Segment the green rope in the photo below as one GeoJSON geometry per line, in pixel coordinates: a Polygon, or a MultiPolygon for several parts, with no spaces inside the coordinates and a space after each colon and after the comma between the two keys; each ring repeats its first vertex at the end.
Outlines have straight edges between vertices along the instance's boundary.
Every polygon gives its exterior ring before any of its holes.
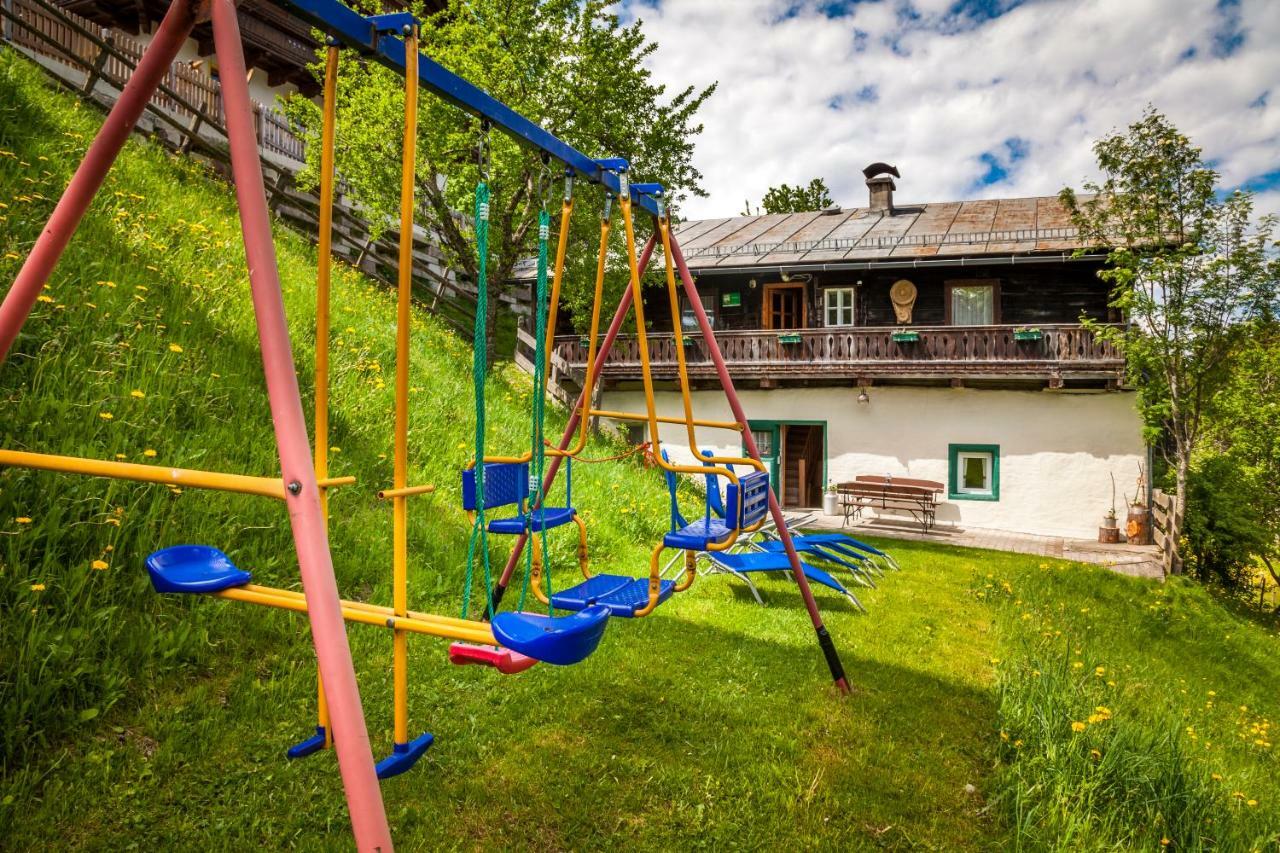
{"type": "Polygon", "coordinates": [[[477,289],[473,341],[473,376],[475,407],[475,468],[476,516],[469,542],[461,617],[467,618],[471,599],[477,547],[482,556],[487,612],[492,619],[492,580],[485,514],[485,388],[487,369],[487,270],[490,192],[483,180],[476,186],[474,213],[477,254],[477,289]]]}
{"type": "MultiPolygon", "coordinates": [[[[545,510],[545,495],[543,489],[546,456],[544,438],[546,384],[547,384],[545,343],[548,312],[548,248],[550,224],[550,215],[544,206],[539,216],[537,271],[536,277],[534,379],[531,426],[532,469],[531,474],[531,510],[526,516],[526,534],[531,533],[531,528],[536,518],[542,553],[546,595],[549,599],[552,593],[551,572],[545,525],[542,523],[545,510]]],[[[532,548],[527,548],[525,576],[518,607],[523,611],[532,573],[532,548]]]]}

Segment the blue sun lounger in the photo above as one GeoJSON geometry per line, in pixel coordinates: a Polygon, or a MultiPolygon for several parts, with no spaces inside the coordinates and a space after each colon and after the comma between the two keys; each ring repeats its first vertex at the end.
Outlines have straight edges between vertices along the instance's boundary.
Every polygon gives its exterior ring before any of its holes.
{"type": "MultiPolygon", "coordinates": [[[[805,542],[798,536],[793,536],[793,543],[800,554],[808,554],[820,560],[838,565],[848,569],[856,582],[863,586],[875,588],[875,584],[871,578],[867,565],[868,558],[861,556],[853,556],[837,549],[830,549],[818,543],[805,542]]],[[[751,543],[752,546],[770,554],[785,554],[785,544],[779,540],[768,540],[751,543]]]]}
{"type": "MultiPolygon", "coordinates": [[[[718,552],[705,552],[705,559],[711,563],[713,572],[718,571],[728,573],[747,581],[758,602],[764,604],[754,586],[746,576],[751,573],[767,573],[790,572],[792,568],[790,560],[786,554],[740,552],[736,553],[718,552]]],[[[801,566],[806,578],[813,582],[835,590],[845,597],[861,611],[865,612],[863,605],[847,588],[827,572],[803,562],[801,566]]]]}

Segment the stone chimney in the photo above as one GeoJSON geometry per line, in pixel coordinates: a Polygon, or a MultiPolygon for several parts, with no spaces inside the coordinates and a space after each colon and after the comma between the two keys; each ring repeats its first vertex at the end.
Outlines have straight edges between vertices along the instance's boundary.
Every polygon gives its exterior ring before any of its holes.
{"type": "Polygon", "coordinates": [[[901,176],[896,167],[882,162],[876,162],[863,169],[869,191],[869,207],[872,212],[879,212],[885,215],[893,215],[893,192],[896,188],[893,178],[901,176]]]}

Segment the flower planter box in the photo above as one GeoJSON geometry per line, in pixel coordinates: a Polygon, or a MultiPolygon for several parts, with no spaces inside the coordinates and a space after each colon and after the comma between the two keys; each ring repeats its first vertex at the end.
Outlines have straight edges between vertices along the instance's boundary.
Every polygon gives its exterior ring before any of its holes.
{"type": "Polygon", "coordinates": [[[920,333],[912,331],[905,331],[903,332],[893,332],[891,338],[895,343],[912,343],[920,341],[920,333]]]}
{"type": "Polygon", "coordinates": [[[1032,341],[1037,341],[1042,340],[1044,336],[1042,330],[1015,330],[1013,333],[1014,340],[1023,342],[1032,341]]]}
{"type": "Polygon", "coordinates": [[[778,336],[778,343],[786,345],[802,344],[802,336],[798,334],[785,334],[778,336]]]}

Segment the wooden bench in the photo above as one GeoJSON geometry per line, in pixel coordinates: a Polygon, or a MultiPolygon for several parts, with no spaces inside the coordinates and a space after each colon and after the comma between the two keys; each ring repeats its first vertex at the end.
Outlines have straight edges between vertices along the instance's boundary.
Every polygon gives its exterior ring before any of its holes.
{"type": "Polygon", "coordinates": [[[844,525],[861,516],[865,509],[902,510],[909,512],[927,533],[935,522],[938,495],[944,491],[944,484],[935,481],[874,475],[859,475],[853,481],[836,484],[844,516],[844,525]]]}

